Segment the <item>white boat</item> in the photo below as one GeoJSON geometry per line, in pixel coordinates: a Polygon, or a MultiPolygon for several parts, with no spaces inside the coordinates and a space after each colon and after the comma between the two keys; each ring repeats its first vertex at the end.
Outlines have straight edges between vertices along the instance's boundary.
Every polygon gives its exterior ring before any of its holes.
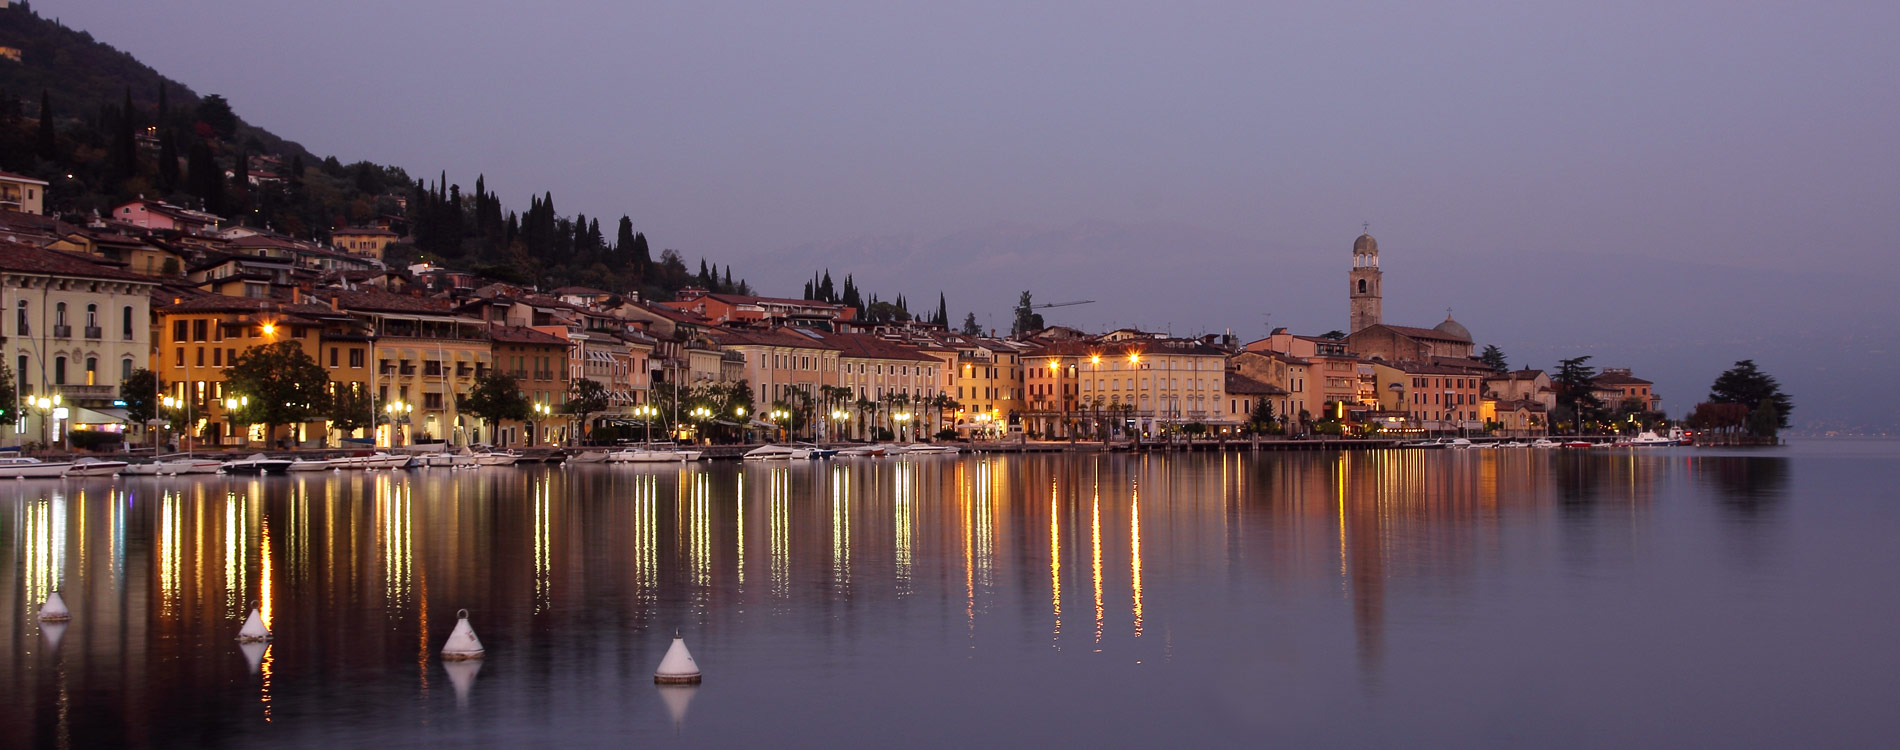
{"type": "Polygon", "coordinates": [[[837,455],[842,456],[858,456],[863,457],[882,456],[886,454],[885,447],[880,445],[865,445],[845,448],[837,450],[837,455]]]}
{"type": "Polygon", "coordinates": [[[872,447],[883,449],[882,455],[891,455],[889,456],[901,455],[910,451],[912,447],[900,444],[891,443],[887,444],[880,444],[872,447]]]}
{"type": "Polygon", "coordinates": [[[130,464],[120,474],[152,476],[156,475],[171,476],[183,474],[214,474],[222,470],[223,462],[216,459],[196,457],[182,453],[159,455],[153,462],[130,464]]]}
{"type": "Polygon", "coordinates": [[[108,460],[88,457],[75,460],[63,475],[68,476],[109,476],[118,474],[129,465],[126,461],[108,460]]]}
{"type": "Polygon", "coordinates": [[[411,457],[404,455],[392,455],[381,451],[367,455],[348,456],[332,459],[330,462],[333,467],[348,470],[356,469],[365,470],[403,468],[409,464],[411,457]]]}
{"type": "Polygon", "coordinates": [[[607,461],[610,451],[577,451],[567,456],[564,464],[581,464],[602,463],[607,461]]]}
{"type": "Polygon", "coordinates": [[[609,453],[605,460],[614,463],[673,463],[697,460],[701,452],[697,451],[643,446],[636,446],[609,453]]]}
{"type": "Polygon", "coordinates": [[[1644,431],[1627,442],[1630,447],[1660,447],[1680,445],[1680,437],[1674,438],[1664,437],[1653,431],[1644,431]]]}
{"type": "Polygon", "coordinates": [[[960,453],[960,448],[951,445],[939,444],[916,444],[909,446],[906,453],[912,455],[955,455],[960,453]]]}
{"type": "Polygon", "coordinates": [[[53,478],[62,476],[75,464],[70,461],[44,462],[34,457],[0,457],[0,479],[53,478]]]}
{"type": "Polygon", "coordinates": [[[278,459],[272,458],[262,453],[258,453],[244,458],[223,462],[223,468],[227,473],[240,474],[284,473],[293,461],[287,459],[278,459]]]}
{"type": "Polygon", "coordinates": [[[415,460],[419,466],[438,468],[467,468],[477,466],[475,455],[465,452],[436,452],[418,456],[415,460]]]}
{"type": "Polygon", "coordinates": [[[511,466],[517,463],[523,457],[512,451],[484,451],[473,454],[473,459],[479,466],[511,466]]]}
{"type": "Polygon", "coordinates": [[[1502,449],[1525,448],[1531,447],[1530,444],[1514,440],[1507,440],[1507,441],[1496,443],[1494,447],[1502,449]]]}
{"type": "Polygon", "coordinates": [[[742,456],[742,460],[785,460],[793,458],[797,450],[791,446],[777,445],[765,445],[747,452],[742,456]]]}
{"type": "Polygon", "coordinates": [[[1449,441],[1448,446],[1455,449],[1468,449],[1474,447],[1470,440],[1463,438],[1456,438],[1449,441]]]}
{"type": "Polygon", "coordinates": [[[338,467],[331,459],[311,459],[299,458],[292,461],[285,470],[289,472],[301,472],[324,471],[338,467]]]}
{"type": "Polygon", "coordinates": [[[1545,438],[1541,438],[1531,442],[1530,447],[1535,448],[1558,448],[1560,444],[1545,438]]]}

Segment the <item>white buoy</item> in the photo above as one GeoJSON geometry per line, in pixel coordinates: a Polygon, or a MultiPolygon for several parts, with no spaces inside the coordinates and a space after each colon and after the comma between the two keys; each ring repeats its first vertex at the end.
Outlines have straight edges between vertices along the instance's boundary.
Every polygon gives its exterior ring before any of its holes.
{"type": "Polygon", "coordinates": [[[466,708],[468,704],[468,698],[471,687],[483,664],[482,659],[458,661],[445,661],[443,665],[456,696],[458,707],[466,708]]]}
{"type": "Polygon", "coordinates": [[[255,604],[237,638],[241,642],[263,642],[271,639],[272,635],[267,626],[262,622],[259,611],[255,604]]]}
{"type": "Polygon", "coordinates": [[[266,641],[246,641],[239,644],[240,651],[246,659],[252,674],[259,673],[261,663],[270,646],[266,641]]]}
{"type": "Polygon", "coordinates": [[[52,591],[40,608],[39,619],[45,622],[61,622],[70,620],[71,614],[57,590],[52,591]]]}
{"type": "Polygon", "coordinates": [[[675,636],[654,677],[656,683],[665,684],[697,684],[701,682],[701,671],[676,630],[675,636]]]}
{"type": "Polygon", "coordinates": [[[64,632],[69,625],[59,621],[43,622],[40,629],[47,643],[47,653],[56,653],[64,632]]]}
{"type": "Polygon", "coordinates": [[[441,651],[443,660],[454,661],[480,659],[485,655],[483,647],[467,620],[467,609],[458,610],[458,621],[441,651]]]}

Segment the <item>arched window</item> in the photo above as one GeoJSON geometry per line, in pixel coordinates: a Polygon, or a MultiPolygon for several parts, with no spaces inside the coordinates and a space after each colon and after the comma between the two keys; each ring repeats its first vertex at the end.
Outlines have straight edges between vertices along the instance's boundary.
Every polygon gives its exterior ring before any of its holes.
{"type": "Polygon", "coordinates": [[[129,380],[134,369],[134,360],[129,357],[122,359],[121,368],[121,384],[129,380]]]}
{"type": "Polygon", "coordinates": [[[1368,293],[1368,282],[1364,279],[1360,279],[1358,282],[1358,293],[1363,294],[1368,293]]]}
{"type": "Polygon", "coordinates": [[[89,329],[98,327],[98,308],[97,304],[88,304],[86,310],[86,325],[89,329]]]}
{"type": "Polygon", "coordinates": [[[66,357],[60,356],[55,358],[53,378],[53,384],[58,385],[62,385],[66,384],[66,357]]]}
{"type": "Polygon", "coordinates": [[[67,305],[64,301],[56,304],[55,326],[63,326],[67,325],[67,319],[66,315],[67,309],[67,305]]]}
{"type": "Polygon", "coordinates": [[[97,377],[98,361],[96,357],[87,357],[85,361],[86,371],[86,385],[97,385],[97,377]]]}
{"type": "Polygon", "coordinates": [[[18,300],[17,308],[16,335],[27,336],[31,330],[28,321],[28,302],[25,300],[18,300]]]}
{"type": "Polygon", "coordinates": [[[123,307],[122,314],[122,335],[125,340],[132,340],[134,337],[133,324],[133,318],[134,312],[133,307],[128,305],[123,307]]]}

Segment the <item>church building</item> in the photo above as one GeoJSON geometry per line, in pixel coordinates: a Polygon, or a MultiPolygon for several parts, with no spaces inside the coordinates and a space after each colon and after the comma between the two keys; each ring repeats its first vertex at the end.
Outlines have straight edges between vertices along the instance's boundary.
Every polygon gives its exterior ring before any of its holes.
{"type": "Polygon", "coordinates": [[[1473,341],[1470,332],[1448,314],[1446,320],[1433,328],[1387,325],[1382,322],[1382,273],[1379,267],[1379,244],[1368,232],[1359,236],[1353,244],[1349,286],[1350,326],[1347,339],[1348,349],[1355,356],[1392,362],[1405,361],[1456,364],[1456,360],[1469,360],[1472,355],[1473,341]]]}

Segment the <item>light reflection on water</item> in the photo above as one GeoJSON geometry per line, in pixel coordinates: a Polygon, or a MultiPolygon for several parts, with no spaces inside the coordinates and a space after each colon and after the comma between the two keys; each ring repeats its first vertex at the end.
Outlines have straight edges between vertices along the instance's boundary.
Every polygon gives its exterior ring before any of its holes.
{"type": "MultiPolygon", "coordinates": [[[[1891,549],[1790,538],[1784,522],[1794,512],[1848,537],[1900,531],[1893,512],[1847,505],[1888,462],[1802,475],[1798,456],[1411,452],[1267,455],[963,457],[754,465],[592,466],[276,477],[91,480],[0,486],[8,510],[0,649],[17,668],[0,676],[0,734],[57,744],[348,743],[384,736],[411,741],[533,734],[582,739],[613,731],[769,744],[773,717],[835,739],[894,738],[928,725],[945,744],[1003,737],[990,728],[949,723],[950,708],[891,710],[895,695],[949,697],[995,710],[1038,695],[1039,721],[1121,745],[1159,739],[1138,718],[1156,710],[1203,712],[1207,732],[1247,738],[1261,710],[1221,708],[1243,694],[1293,737],[1326,740],[1339,719],[1367,720],[1362,737],[1392,739],[1444,727],[1415,704],[1448,710],[1454,685],[1467,701],[1513,703],[1511,660],[1560,659],[1522,646],[1526,627],[1584,650],[1590,661],[1544,663],[1554,679],[1592,680],[1606,661],[1636,675],[1652,668],[1658,648],[1687,663],[1733,656],[1714,646],[1774,635],[1754,607],[1830,607],[1806,574],[1816,557],[1852,553],[1894,564],[1891,549]],[[688,721],[667,710],[646,678],[674,627],[685,631],[710,678],[688,721]],[[436,650],[464,606],[491,653],[484,670],[447,671],[456,690],[436,692],[436,650]],[[1634,627],[1612,651],[1590,650],[1599,608],[1623,608],[1628,621],[1673,620],[1674,628],[1634,627]],[[278,637],[252,667],[231,640],[253,600],[278,637]],[[55,652],[31,614],[53,588],[62,589],[76,618],[55,652]],[[809,725],[839,702],[890,710],[869,724],[809,725]],[[1674,582],[1736,596],[1642,599],[1643,587],[1674,582]],[[1797,477],[1826,484],[1830,505],[1793,501],[1797,477]],[[113,722],[66,722],[74,700],[113,722]],[[1215,699],[1177,704],[1206,690],[1185,685],[1228,685],[1215,699]],[[1063,627],[1078,591],[1086,627],[1063,627]],[[1067,690],[1088,712],[1041,698],[1067,690]]],[[[1881,640],[1820,664],[1858,677],[1857,689],[1892,686],[1893,648],[1881,640]]],[[[1893,586],[1861,587],[1854,608],[1833,611],[1831,643],[1851,643],[1872,613],[1894,614],[1893,586]]],[[[1527,710],[1523,732],[1576,709],[1577,695],[1527,710]]],[[[1900,565],[1867,566],[1835,579],[1891,584],[1900,565]]],[[[1851,713],[1834,731],[1894,725],[1851,713]]],[[[1746,712],[1705,706],[1706,723],[1746,712]]],[[[1749,674],[1691,687],[1721,692],[1749,674]]],[[[1776,735],[1736,734],[1747,745],[1776,735]]]]}

